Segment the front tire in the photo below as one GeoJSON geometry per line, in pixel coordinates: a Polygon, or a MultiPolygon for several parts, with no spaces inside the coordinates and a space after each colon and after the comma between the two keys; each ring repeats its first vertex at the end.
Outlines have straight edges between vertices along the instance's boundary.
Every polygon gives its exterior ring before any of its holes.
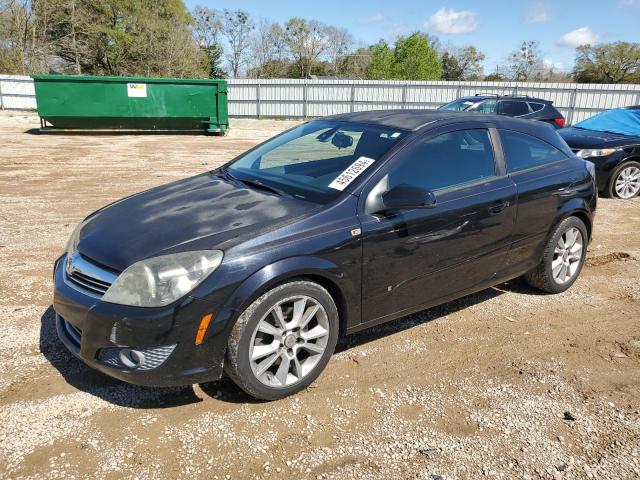
{"type": "Polygon", "coordinates": [[[570,288],[579,276],[585,260],[588,235],[584,224],[578,217],[568,217],[560,223],[548,241],[545,247],[542,259],[539,265],[525,275],[526,281],[532,286],[549,293],[561,293],[570,288]]]}
{"type": "Polygon", "coordinates": [[[613,172],[608,183],[606,193],[609,198],[617,198],[628,199],[636,197],[640,192],[640,163],[636,161],[630,161],[619,165],[613,172]]]}
{"type": "Polygon", "coordinates": [[[239,317],[229,336],[224,367],[227,374],[242,390],[256,398],[264,400],[280,399],[298,392],[308,387],[324,369],[336,346],[339,327],[338,312],[333,298],[323,287],[313,282],[300,280],[274,287],[254,301],[239,317]]]}

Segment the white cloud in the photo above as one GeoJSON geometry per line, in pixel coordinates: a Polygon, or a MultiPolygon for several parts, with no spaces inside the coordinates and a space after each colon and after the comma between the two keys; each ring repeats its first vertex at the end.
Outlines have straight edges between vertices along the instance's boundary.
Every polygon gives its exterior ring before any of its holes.
{"type": "Polygon", "coordinates": [[[385,16],[384,15],[380,13],[376,13],[368,16],[361,17],[359,20],[360,23],[367,24],[379,23],[384,21],[385,20],[385,16]]]}
{"type": "Polygon", "coordinates": [[[440,33],[449,34],[460,34],[472,32],[477,28],[478,24],[477,13],[467,10],[458,11],[451,9],[441,8],[423,24],[425,27],[434,29],[440,33]]]}
{"type": "Polygon", "coordinates": [[[588,44],[592,44],[596,43],[599,38],[599,36],[593,32],[587,27],[582,27],[575,30],[569,32],[565,34],[558,40],[557,44],[561,46],[565,46],[575,48],[579,46],[588,44]]]}
{"type": "Polygon", "coordinates": [[[548,9],[548,6],[542,3],[538,3],[531,6],[527,12],[526,17],[527,22],[532,23],[540,23],[547,22],[551,20],[551,15],[548,9]]]}

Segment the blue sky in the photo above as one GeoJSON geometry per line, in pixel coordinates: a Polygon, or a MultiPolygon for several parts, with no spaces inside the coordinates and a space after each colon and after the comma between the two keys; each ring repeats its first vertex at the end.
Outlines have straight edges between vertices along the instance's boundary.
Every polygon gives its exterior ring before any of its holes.
{"type": "Polygon", "coordinates": [[[640,41],[640,0],[554,0],[488,0],[483,2],[476,0],[445,1],[390,0],[347,1],[343,0],[297,1],[237,0],[225,2],[218,0],[186,0],[187,6],[203,5],[213,8],[245,9],[255,19],[263,17],[283,22],[292,17],[314,18],[326,23],[348,28],[358,42],[366,44],[374,43],[382,38],[392,41],[398,35],[420,30],[437,35],[443,44],[464,45],[473,44],[486,54],[485,73],[492,71],[523,40],[538,40],[545,60],[565,70],[571,70],[574,58],[574,47],[584,42],[640,41]]]}

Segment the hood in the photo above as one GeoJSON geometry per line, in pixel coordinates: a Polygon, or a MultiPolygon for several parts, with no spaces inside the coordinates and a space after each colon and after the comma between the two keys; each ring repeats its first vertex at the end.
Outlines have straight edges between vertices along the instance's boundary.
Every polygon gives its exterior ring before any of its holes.
{"type": "Polygon", "coordinates": [[[98,211],[90,217],[82,229],[77,248],[80,253],[98,263],[119,271],[140,260],[160,255],[192,250],[217,248],[224,249],[278,227],[314,210],[308,202],[252,189],[230,179],[221,178],[213,173],[207,173],[155,188],[118,201],[98,211]]]}
{"type": "Polygon", "coordinates": [[[572,149],[585,149],[608,148],[618,147],[630,145],[640,144],[640,136],[631,136],[619,134],[585,129],[573,127],[563,128],[557,131],[572,149]]]}

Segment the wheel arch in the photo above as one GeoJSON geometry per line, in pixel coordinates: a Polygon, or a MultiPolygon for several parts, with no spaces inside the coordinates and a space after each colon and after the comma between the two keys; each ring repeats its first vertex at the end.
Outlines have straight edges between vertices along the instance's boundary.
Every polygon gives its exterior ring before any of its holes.
{"type": "Polygon", "coordinates": [[[586,226],[589,242],[591,239],[593,228],[593,213],[586,199],[579,197],[574,197],[565,203],[559,211],[556,221],[551,227],[548,234],[548,239],[553,234],[558,226],[562,222],[567,218],[574,216],[580,219],[586,226]]]}
{"type": "Polygon", "coordinates": [[[359,301],[351,303],[357,303],[358,308],[349,308],[344,277],[335,264],[325,259],[317,257],[290,257],[266,266],[253,274],[242,283],[233,293],[223,308],[224,316],[228,322],[226,329],[230,330],[244,310],[263,294],[275,287],[296,280],[305,280],[315,282],[327,290],[335,302],[339,317],[340,335],[347,331],[348,322],[359,315],[359,301]]]}
{"type": "Polygon", "coordinates": [[[588,241],[591,241],[593,225],[592,224],[592,218],[583,210],[575,210],[564,217],[563,220],[572,216],[576,217],[581,220],[584,224],[587,230],[588,237],[588,241]]]}

